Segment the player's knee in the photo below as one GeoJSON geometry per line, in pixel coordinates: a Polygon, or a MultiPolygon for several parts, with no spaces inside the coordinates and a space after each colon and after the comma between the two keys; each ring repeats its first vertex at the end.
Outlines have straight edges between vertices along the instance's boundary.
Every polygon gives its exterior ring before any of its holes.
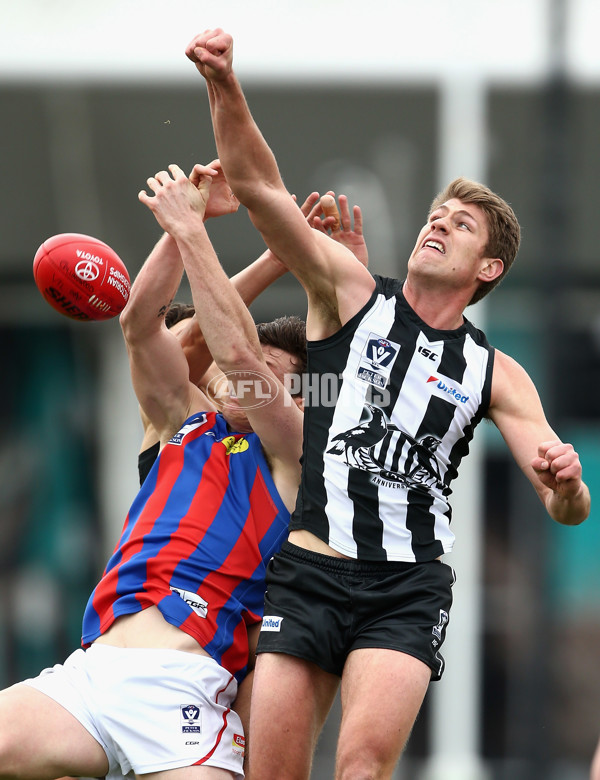
{"type": "Polygon", "coordinates": [[[336,769],[335,780],[386,780],[391,777],[394,766],[394,762],[390,765],[389,761],[386,761],[383,756],[377,755],[361,746],[361,749],[354,749],[350,751],[343,751],[338,754],[336,769]]]}

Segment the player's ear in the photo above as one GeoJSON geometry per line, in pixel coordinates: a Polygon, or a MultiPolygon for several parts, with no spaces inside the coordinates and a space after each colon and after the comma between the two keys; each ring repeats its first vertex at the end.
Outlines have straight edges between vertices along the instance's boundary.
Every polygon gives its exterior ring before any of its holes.
{"type": "Polygon", "coordinates": [[[484,282],[491,282],[502,274],[504,268],[504,264],[502,260],[498,258],[484,258],[482,262],[482,266],[477,278],[484,282]]]}

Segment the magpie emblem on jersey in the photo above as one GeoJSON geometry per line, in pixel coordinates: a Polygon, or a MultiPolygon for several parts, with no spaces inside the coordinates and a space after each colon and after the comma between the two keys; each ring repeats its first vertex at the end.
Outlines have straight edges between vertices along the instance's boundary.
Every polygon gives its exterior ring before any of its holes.
{"type": "Polygon", "coordinates": [[[201,733],[201,716],[200,709],[197,705],[190,704],[180,706],[182,733],[201,733]]]}
{"type": "Polygon", "coordinates": [[[357,378],[379,388],[384,388],[388,383],[393,366],[400,349],[400,345],[376,334],[370,333],[364,345],[357,370],[357,378]]]}
{"type": "Polygon", "coordinates": [[[328,454],[340,456],[348,467],[371,472],[376,475],[375,484],[398,487],[427,489],[432,486],[444,489],[441,479],[440,469],[435,452],[441,440],[429,434],[417,440],[390,423],[382,410],[371,404],[365,404],[359,425],[335,435],[331,439],[328,454]]]}

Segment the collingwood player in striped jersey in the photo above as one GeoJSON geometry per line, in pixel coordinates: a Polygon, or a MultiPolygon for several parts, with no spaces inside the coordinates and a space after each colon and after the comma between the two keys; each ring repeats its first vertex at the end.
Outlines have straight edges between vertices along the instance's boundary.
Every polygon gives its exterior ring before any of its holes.
{"type": "Polygon", "coordinates": [[[458,179],[436,198],[409,259],[404,281],[374,277],[335,240],[337,227],[330,236],[307,228],[283,183],[274,157],[253,119],[233,69],[232,37],[217,28],[196,36],[185,51],[206,81],[217,148],[228,182],[272,251],[284,262],[305,288],[308,298],[307,335],[309,339],[302,480],[288,541],[270,563],[251,712],[250,771],[262,780],[307,780],[316,740],[341,679],[342,718],[336,758],[336,780],[391,777],[431,680],[439,679],[444,666],[440,653],[449,617],[453,572],[439,557],[452,549],[449,496],[451,485],[478,422],[485,417],[494,422],[552,518],[568,526],[582,523],[591,504],[576,451],[558,437],[546,420],[536,388],[524,369],[508,356],[493,348],[462,312],[485,295],[505,276],[517,253],[521,230],[512,209],[504,200],[479,183],[458,179]]]}

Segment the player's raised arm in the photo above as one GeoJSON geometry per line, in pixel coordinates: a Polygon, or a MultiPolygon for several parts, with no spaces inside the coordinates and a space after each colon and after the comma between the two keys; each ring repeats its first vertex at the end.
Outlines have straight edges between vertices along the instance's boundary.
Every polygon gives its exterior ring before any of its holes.
{"type": "MultiPolygon", "coordinates": [[[[315,317],[334,320],[324,328],[333,331],[364,305],[375,286],[371,276],[346,247],[317,231],[311,231],[296,207],[281,178],[275,157],[254,121],[232,66],[233,46],[232,37],[218,29],[196,36],[186,49],[186,53],[206,80],[218,153],[232,190],[249,212],[251,218],[269,247],[296,276],[307,290],[315,317]]],[[[324,332],[310,337],[323,337],[324,332]]]]}
{"type": "MultiPolygon", "coordinates": [[[[196,307],[196,314],[210,350],[218,366],[234,380],[244,380],[244,392],[238,395],[240,406],[244,406],[253,430],[258,434],[268,455],[293,472],[294,496],[299,477],[299,459],[301,451],[302,414],[290,397],[270,364],[265,361],[252,317],[220,265],[206,231],[202,218],[203,207],[210,184],[210,168],[196,166],[199,187],[189,180],[178,166],[170,165],[168,174],[164,170],[148,181],[154,197],[140,193],[140,200],[150,208],[163,228],[175,238],[185,265],[196,307]],[[256,376],[269,376],[273,398],[267,405],[261,403],[265,388],[252,381],[256,376]]],[[[304,222],[304,217],[294,204],[304,222]]]]}
{"type": "MultiPolygon", "coordinates": [[[[195,392],[190,386],[190,366],[194,380],[198,380],[213,362],[196,322],[191,319],[177,337],[165,326],[165,315],[180,285],[184,269],[177,244],[171,236],[164,234],[154,247],[134,281],[128,305],[121,314],[120,321],[128,351],[133,386],[141,408],[142,418],[153,426],[161,439],[167,438],[176,430],[187,415],[191,394],[195,392]]],[[[204,219],[220,216],[238,211],[239,204],[226,180],[219,161],[212,162],[213,184],[204,214],[204,219]]]]}
{"type": "Polygon", "coordinates": [[[120,317],[120,322],[127,348],[133,387],[143,413],[153,426],[161,440],[168,439],[178,428],[187,415],[190,399],[188,363],[176,337],[166,326],[164,319],[168,307],[181,281],[183,266],[177,245],[169,235],[165,234],[160,239],[151,252],[134,281],[128,303],[120,317]]]}

